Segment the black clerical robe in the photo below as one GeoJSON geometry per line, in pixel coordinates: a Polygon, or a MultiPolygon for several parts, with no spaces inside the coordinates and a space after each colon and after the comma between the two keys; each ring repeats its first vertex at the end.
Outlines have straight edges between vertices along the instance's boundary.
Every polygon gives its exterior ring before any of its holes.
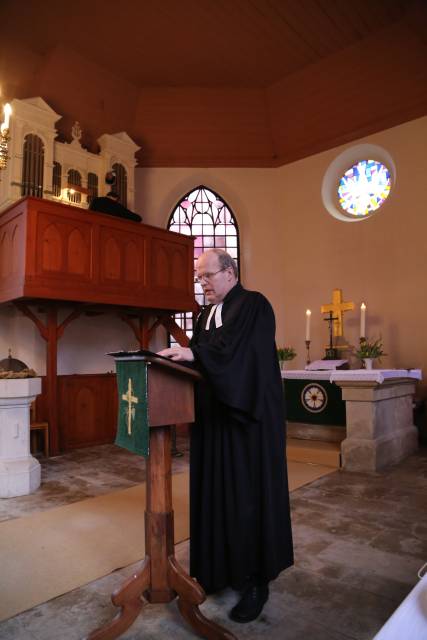
{"type": "Polygon", "coordinates": [[[141,216],[129,210],[118,202],[108,197],[101,196],[103,197],[97,197],[92,200],[89,206],[89,210],[103,213],[117,217],[135,221],[136,222],[141,222],[142,220],[141,216]]]}
{"type": "Polygon", "coordinates": [[[237,283],[220,305],[210,305],[200,314],[190,346],[195,356],[196,365],[204,375],[204,381],[199,383],[196,390],[196,422],[191,431],[190,473],[190,572],[209,593],[227,587],[240,588],[248,577],[255,575],[262,580],[270,581],[293,562],[293,555],[285,449],[285,427],[282,386],[275,344],[275,320],[271,305],[262,294],[245,290],[237,283]]]}

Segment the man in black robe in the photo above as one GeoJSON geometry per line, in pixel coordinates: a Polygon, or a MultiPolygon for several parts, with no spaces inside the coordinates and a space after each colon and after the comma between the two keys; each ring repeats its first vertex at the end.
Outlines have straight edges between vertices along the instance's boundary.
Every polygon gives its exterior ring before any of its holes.
{"type": "Polygon", "coordinates": [[[119,201],[119,195],[115,192],[111,191],[105,196],[97,197],[92,200],[89,206],[89,210],[103,213],[137,222],[141,222],[142,220],[141,216],[131,211],[122,205],[119,201]]]}
{"type": "Polygon", "coordinates": [[[258,617],[268,597],[268,583],[293,563],[293,554],[285,450],[285,427],[282,386],[275,342],[275,320],[271,305],[262,294],[246,290],[237,282],[237,270],[234,260],[224,251],[214,249],[206,252],[198,259],[196,271],[209,304],[199,316],[189,348],[173,347],[159,352],[177,361],[194,362],[204,377],[196,392],[196,423],[191,430],[190,473],[190,572],[209,594],[224,588],[243,589],[243,596],[229,614],[234,621],[248,622],[258,617]]]}

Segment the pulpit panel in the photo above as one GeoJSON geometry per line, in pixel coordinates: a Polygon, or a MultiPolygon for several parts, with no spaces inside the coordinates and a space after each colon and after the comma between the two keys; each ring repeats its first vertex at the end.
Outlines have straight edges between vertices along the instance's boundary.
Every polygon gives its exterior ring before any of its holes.
{"type": "Polygon", "coordinates": [[[119,281],[121,277],[121,250],[116,237],[109,237],[105,242],[104,249],[102,253],[101,274],[101,280],[105,282],[119,281]]]}
{"type": "Polygon", "coordinates": [[[79,374],[58,376],[59,405],[62,409],[59,416],[62,449],[66,451],[76,448],[101,444],[112,443],[114,439],[117,425],[117,401],[116,380],[114,374],[79,374]]]}
{"type": "Polygon", "coordinates": [[[145,280],[143,273],[144,262],[141,258],[141,248],[137,246],[137,243],[133,241],[128,241],[124,248],[124,264],[123,277],[125,282],[134,283],[145,280]]]}
{"type": "Polygon", "coordinates": [[[166,251],[165,250],[161,243],[157,243],[156,247],[153,246],[153,259],[152,263],[153,281],[153,286],[169,288],[170,283],[170,266],[166,251]]]}
{"type": "Polygon", "coordinates": [[[2,231],[0,238],[0,278],[6,279],[11,273],[12,267],[12,241],[10,229],[2,231]]]}
{"type": "Polygon", "coordinates": [[[118,287],[122,293],[128,287],[130,291],[134,290],[136,282],[142,289],[145,283],[145,271],[144,267],[146,251],[145,250],[145,239],[129,231],[125,231],[105,226],[100,228],[100,269],[99,278],[101,285],[114,286],[118,287]]]}
{"type": "Polygon", "coordinates": [[[51,223],[45,228],[41,237],[41,248],[40,271],[45,272],[58,272],[65,271],[65,258],[63,250],[63,240],[60,231],[55,223],[51,223]]]}
{"type": "Polygon", "coordinates": [[[92,234],[92,225],[82,220],[75,220],[48,213],[40,212],[37,221],[37,237],[35,261],[35,272],[48,278],[53,277],[71,278],[88,282],[91,276],[90,253],[92,234]]]}
{"type": "Polygon", "coordinates": [[[171,284],[174,289],[178,290],[182,290],[186,284],[185,280],[186,270],[186,256],[182,250],[174,250],[172,254],[172,279],[171,284]]]}
{"type": "Polygon", "coordinates": [[[69,441],[71,444],[74,440],[81,441],[83,435],[90,440],[94,440],[96,432],[95,415],[96,417],[96,391],[92,385],[88,386],[85,385],[75,390],[75,395],[72,399],[72,412],[74,420],[74,432],[72,437],[68,434],[69,441]]]}
{"type": "Polygon", "coordinates": [[[82,275],[90,269],[89,254],[88,244],[85,239],[80,229],[74,228],[70,234],[68,240],[67,263],[69,272],[78,275],[82,275]]]}
{"type": "Polygon", "coordinates": [[[21,268],[23,263],[23,248],[25,240],[25,232],[23,224],[15,224],[12,233],[11,252],[12,256],[11,263],[11,274],[17,274],[21,268]]]}
{"type": "Polygon", "coordinates": [[[0,296],[10,294],[18,283],[23,277],[25,253],[25,239],[26,223],[25,216],[20,211],[19,215],[0,218],[0,296]]]}
{"type": "MultiPolygon", "coordinates": [[[[170,240],[158,239],[153,239],[152,248],[152,282],[154,287],[159,288],[165,288],[175,290],[184,290],[188,289],[188,248],[170,240]]],[[[192,266],[192,255],[191,257],[191,268],[192,266]]],[[[192,279],[191,281],[191,290],[192,288],[192,279]]]]}
{"type": "Polygon", "coordinates": [[[148,370],[148,385],[149,405],[148,409],[149,425],[151,427],[168,424],[185,423],[190,423],[194,421],[194,401],[193,388],[194,380],[191,376],[185,377],[176,375],[173,370],[169,370],[164,367],[159,367],[152,363],[148,370]]]}

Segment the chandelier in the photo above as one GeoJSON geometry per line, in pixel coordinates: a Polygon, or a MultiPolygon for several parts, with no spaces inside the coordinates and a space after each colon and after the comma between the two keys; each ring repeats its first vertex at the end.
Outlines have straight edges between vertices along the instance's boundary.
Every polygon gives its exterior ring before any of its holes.
{"type": "Polygon", "coordinates": [[[9,103],[6,103],[3,108],[4,116],[4,121],[0,127],[0,169],[5,169],[9,158],[8,153],[8,144],[10,140],[9,131],[9,122],[12,109],[9,103]]]}

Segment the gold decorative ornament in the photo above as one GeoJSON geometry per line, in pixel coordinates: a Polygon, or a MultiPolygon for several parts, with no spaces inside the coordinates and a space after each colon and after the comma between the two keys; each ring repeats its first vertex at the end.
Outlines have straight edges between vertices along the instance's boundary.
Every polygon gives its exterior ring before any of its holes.
{"type": "Polygon", "coordinates": [[[8,145],[10,140],[9,131],[9,121],[12,110],[10,104],[6,103],[3,108],[4,116],[5,118],[3,122],[0,127],[0,170],[6,168],[8,159],[9,159],[8,152],[8,145]]]}

